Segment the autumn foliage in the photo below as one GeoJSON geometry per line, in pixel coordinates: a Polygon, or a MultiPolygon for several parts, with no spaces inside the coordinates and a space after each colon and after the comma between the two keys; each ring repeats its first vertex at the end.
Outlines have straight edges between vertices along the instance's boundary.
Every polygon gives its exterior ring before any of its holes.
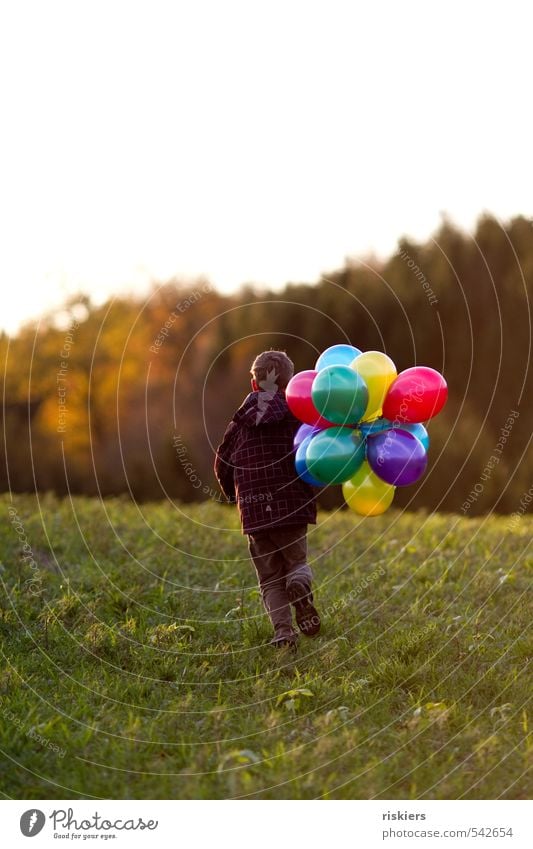
{"type": "MultiPolygon", "coordinates": [[[[25,326],[14,338],[0,337],[4,376],[3,415],[5,446],[0,474],[1,489],[109,495],[125,493],[138,500],[169,498],[189,501],[220,497],[212,475],[213,452],[228,420],[249,389],[249,367],[256,353],[271,347],[286,349],[298,370],[312,367],[319,351],[336,342],[350,342],[361,349],[386,351],[400,370],[418,363],[443,371],[451,393],[445,411],[429,425],[431,470],[418,486],[399,494],[399,506],[460,511],[470,516],[493,508],[513,513],[532,481],[525,465],[531,433],[531,297],[533,293],[533,227],[521,216],[504,225],[485,215],[472,237],[446,222],[425,245],[402,240],[397,251],[388,261],[356,261],[312,284],[289,283],[281,292],[246,287],[232,296],[219,293],[204,280],[156,284],[146,297],[117,297],[100,306],[83,297],[70,300],[62,315],[45,316],[39,324],[25,326]]],[[[320,496],[327,507],[338,503],[339,493],[332,489],[320,496]]]]}

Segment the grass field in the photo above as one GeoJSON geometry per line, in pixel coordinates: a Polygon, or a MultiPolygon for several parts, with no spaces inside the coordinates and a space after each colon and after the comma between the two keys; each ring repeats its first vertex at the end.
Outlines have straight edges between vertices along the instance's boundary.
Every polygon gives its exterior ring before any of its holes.
{"type": "Polygon", "coordinates": [[[480,798],[526,798],[532,793],[533,746],[529,718],[532,604],[530,595],[532,518],[522,517],[511,530],[508,517],[467,520],[456,516],[389,513],[376,519],[359,520],[353,513],[323,514],[310,535],[310,554],[325,627],[316,641],[301,639],[297,656],[268,647],[270,634],[234,510],[214,504],[179,508],[169,504],[135,505],[126,500],[57,499],[48,496],[1,497],[0,549],[2,670],[0,674],[0,787],[5,797],[24,798],[480,798]]]}

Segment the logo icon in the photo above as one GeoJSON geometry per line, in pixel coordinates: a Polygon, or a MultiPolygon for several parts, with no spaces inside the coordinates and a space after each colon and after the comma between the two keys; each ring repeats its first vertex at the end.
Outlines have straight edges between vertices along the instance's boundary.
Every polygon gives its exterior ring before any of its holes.
{"type": "Polygon", "coordinates": [[[278,376],[274,368],[267,370],[266,378],[258,383],[260,387],[257,404],[256,425],[259,424],[264,415],[268,410],[270,403],[276,394],[278,389],[277,382],[277,378],[278,376]]]}
{"type": "Polygon", "coordinates": [[[29,809],[23,813],[20,819],[20,828],[23,835],[27,837],[32,837],[38,834],[42,829],[46,820],[44,813],[38,809],[29,809]]]}

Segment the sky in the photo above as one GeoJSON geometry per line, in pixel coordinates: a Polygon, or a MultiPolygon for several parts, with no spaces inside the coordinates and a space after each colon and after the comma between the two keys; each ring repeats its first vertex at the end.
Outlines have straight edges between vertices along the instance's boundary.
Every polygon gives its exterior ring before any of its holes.
{"type": "Polygon", "coordinates": [[[533,15],[530,0],[502,2],[323,0],[127,2],[94,0],[90,3],[21,0],[3,4],[0,14],[0,276],[2,296],[0,328],[12,333],[25,321],[60,306],[67,296],[83,290],[99,303],[115,292],[147,292],[152,281],[203,276],[226,292],[248,281],[278,286],[288,281],[313,281],[344,264],[347,258],[390,254],[403,234],[422,241],[436,231],[443,214],[470,231],[483,210],[504,220],[517,213],[533,217],[531,85],[531,38],[533,15]]]}

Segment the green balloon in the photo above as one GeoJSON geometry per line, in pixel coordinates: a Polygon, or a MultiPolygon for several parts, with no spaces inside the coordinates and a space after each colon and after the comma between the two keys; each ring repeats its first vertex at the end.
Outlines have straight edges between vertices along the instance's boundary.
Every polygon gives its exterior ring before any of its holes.
{"type": "Polygon", "coordinates": [[[343,365],[332,365],[319,372],[313,382],[311,391],[313,404],[323,417],[336,424],[355,425],[364,415],[368,402],[368,388],[363,378],[353,369],[349,366],[343,365]]]}
{"type": "Polygon", "coordinates": [[[343,427],[331,427],[313,436],[309,443],[306,454],[306,462],[309,473],[321,481],[328,484],[339,484],[351,478],[362,464],[365,458],[365,446],[364,439],[358,431],[343,427]]]}

